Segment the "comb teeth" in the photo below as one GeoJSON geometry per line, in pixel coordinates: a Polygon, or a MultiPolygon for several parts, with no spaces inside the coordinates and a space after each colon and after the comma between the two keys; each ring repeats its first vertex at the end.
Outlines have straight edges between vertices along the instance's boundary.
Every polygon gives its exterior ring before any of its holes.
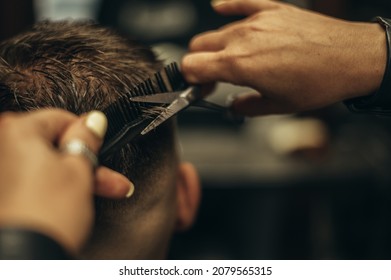
{"type": "Polygon", "coordinates": [[[115,102],[108,106],[104,111],[108,119],[109,124],[107,133],[106,134],[105,142],[115,137],[127,126],[140,120],[141,118],[146,117],[142,110],[146,109],[150,109],[154,107],[154,105],[145,103],[131,102],[130,99],[132,97],[149,95],[157,93],[176,91],[181,90],[187,87],[187,84],[182,75],[177,64],[175,63],[171,63],[155,74],[132,89],[124,96],[120,98],[115,102]]]}

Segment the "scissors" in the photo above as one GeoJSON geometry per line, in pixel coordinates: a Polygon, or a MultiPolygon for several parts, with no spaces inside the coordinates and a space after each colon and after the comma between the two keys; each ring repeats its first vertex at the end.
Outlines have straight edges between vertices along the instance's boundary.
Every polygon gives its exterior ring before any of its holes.
{"type": "Polygon", "coordinates": [[[199,86],[188,86],[185,90],[181,91],[168,92],[162,93],[158,93],[150,95],[133,97],[130,98],[130,101],[136,102],[140,102],[162,104],[169,104],[164,110],[143,129],[140,134],[144,135],[157,127],[168,119],[190,106],[195,106],[209,109],[217,111],[222,113],[226,113],[230,110],[228,108],[202,99],[201,90],[199,86]]]}
{"type": "MultiPolygon", "coordinates": [[[[129,97],[130,102],[136,102],[162,104],[167,105],[160,114],[155,117],[152,121],[149,119],[144,119],[140,120],[135,123],[125,125],[122,130],[106,143],[102,147],[100,155],[100,159],[106,158],[114,151],[138,136],[145,135],[156,128],[164,122],[189,106],[195,106],[210,109],[231,116],[230,108],[226,107],[204,100],[202,95],[200,86],[187,86],[184,90],[158,93],[141,96],[129,97]]],[[[244,121],[242,117],[239,117],[235,119],[240,122],[244,121]]]]}

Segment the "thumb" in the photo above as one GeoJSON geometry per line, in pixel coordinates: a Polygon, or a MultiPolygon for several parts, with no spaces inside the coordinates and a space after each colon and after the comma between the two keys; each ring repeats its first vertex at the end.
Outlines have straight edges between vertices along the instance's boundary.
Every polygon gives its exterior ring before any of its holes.
{"type": "Polygon", "coordinates": [[[273,1],[265,0],[214,0],[211,4],[215,11],[221,14],[226,15],[241,15],[248,16],[263,10],[268,10],[276,8],[279,4],[273,1]]]}

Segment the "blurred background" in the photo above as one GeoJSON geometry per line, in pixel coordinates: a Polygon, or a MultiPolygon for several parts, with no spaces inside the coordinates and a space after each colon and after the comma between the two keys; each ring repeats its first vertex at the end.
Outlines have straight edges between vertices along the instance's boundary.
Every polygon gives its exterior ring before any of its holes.
{"type": "MultiPolygon", "coordinates": [[[[199,170],[203,185],[203,197],[198,219],[192,230],[175,235],[170,254],[170,259],[391,259],[391,127],[389,119],[350,113],[340,104],[319,111],[296,115],[267,117],[248,120],[241,124],[236,124],[214,113],[198,110],[188,110],[179,117],[181,142],[183,147],[183,158],[193,162],[199,170]]],[[[152,45],[163,60],[179,62],[191,37],[200,32],[219,27],[238,18],[224,18],[217,15],[211,9],[209,0],[1,0],[0,5],[0,39],[4,39],[23,30],[37,20],[73,18],[94,19],[102,24],[116,28],[126,35],[152,45]]],[[[346,19],[367,21],[377,15],[391,16],[391,2],[378,0],[314,0],[288,1],[326,14],[346,19]]],[[[225,84],[219,84],[215,95],[210,98],[219,103],[225,103],[229,96],[247,90],[225,84]]]]}

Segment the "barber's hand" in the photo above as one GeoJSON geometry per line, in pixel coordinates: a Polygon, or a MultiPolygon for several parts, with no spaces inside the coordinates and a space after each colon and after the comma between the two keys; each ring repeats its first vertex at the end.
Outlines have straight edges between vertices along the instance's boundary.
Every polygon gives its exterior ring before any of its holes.
{"type": "Polygon", "coordinates": [[[61,152],[60,148],[71,140],[78,139],[82,141],[96,154],[101,144],[105,131],[106,120],[104,116],[96,113],[87,115],[79,118],[70,113],[60,110],[42,110],[31,113],[8,113],[0,115],[0,226],[24,228],[46,234],[61,244],[72,253],[77,253],[88,236],[93,220],[93,195],[94,191],[109,197],[124,197],[129,190],[130,182],[122,176],[106,168],[98,168],[94,175],[92,163],[84,156],[61,152]],[[110,190],[109,186],[115,186],[115,190],[110,190]]]}
{"type": "Polygon", "coordinates": [[[233,105],[233,109],[239,113],[247,115],[259,115],[277,113],[288,113],[314,109],[347,99],[370,94],[379,88],[385,68],[386,58],[385,32],[380,25],[373,23],[354,23],[325,16],[276,1],[260,0],[228,0],[224,1],[214,1],[214,9],[219,13],[225,15],[246,15],[245,19],[232,23],[217,30],[204,33],[193,38],[189,46],[190,52],[183,60],[182,69],[188,82],[199,84],[220,81],[251,87],[258,92],[238,98],[233,105]]]}

